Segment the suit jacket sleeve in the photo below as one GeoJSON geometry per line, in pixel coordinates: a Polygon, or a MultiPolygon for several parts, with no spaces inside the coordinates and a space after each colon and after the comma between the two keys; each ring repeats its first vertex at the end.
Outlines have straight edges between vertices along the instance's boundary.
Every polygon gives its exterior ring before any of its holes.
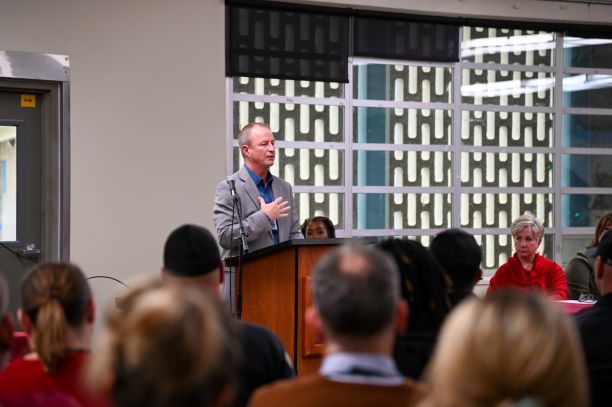
{"type": "MultiPolygon", "coordinates": [[[[235,239],[240,236],[237,212],[232,216],[233,200],[230,191],[229,186],[226,181],[221,181],[217,187],[215,198],[213,214],[213,218],[221,247],[228,250],[232,247],[236,248],[238,244],[235,239]],[[231,236],[230,233],[233,224],[233,231],[231,236]]],[[[263,234],[271,233],[272,227],[271,223],[267,215],[260,210],[253,211],[250,214],[243,201],[242,213],[243,211],[243,224],[248,242],[256,240],[263,234]]]]}

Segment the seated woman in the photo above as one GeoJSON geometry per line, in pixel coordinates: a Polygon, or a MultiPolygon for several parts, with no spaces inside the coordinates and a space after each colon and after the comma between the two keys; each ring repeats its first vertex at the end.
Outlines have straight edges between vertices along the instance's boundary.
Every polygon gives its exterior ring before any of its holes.
{"type": "Polygon", "coordinates": [[[588,387],[586,381],[587,375],[576,329],[571,320],[555,305],[537,293],[516,292],[501,290],[483,299],[469,299],[459,305],[444,324],[434,355],[425,375],[430,392],[422,406],[444,407],[463,406],[469,407],[516,406],[545,407],[575,407],[588,406],[588,387]]]}
{"type": "Polygon", "coordinates": [[[306,219],[302,225],[301,229],[303,234],[306,239],[320,239],[335,238],[335,228],[331,220],[324,216],[317,216],[315,217],[306,219]]]}
{"type": "Polygon", "coordinates": [[[431,356],[441,325],[451,308],[451,304],[448,296],[449,290],[449,283],[441,267],[430,252],[418,242],[405,239],[389,239],[378,243],[378,247],[392,256],[396,263],[400,274],[401,295],[409,304],[409,314],[407,326],[407,332],[397,337],[393,356],[401,373],[405,376],[415,379],[419,379],[431,356]]]}
{"type": "Polygon", "coordinates": [[[18,318],[23,329],[29,336],[31,352],[22,357],[13,360],[0,375],[0,394],[7,396],[22,396],[40,392],[61,393],[74,397],[82,406],[105,405],[104,401],[87,392],[81,381],[85,366],[88,361],[95,311],[91,291],[87,281],[80,269],[74,265],[66,263],[44,263],[34,267],[26,276],[21,286],[21,306],[18,312],[18,318]]]}
{"type": "Polygon", "coordinates": [[[236,371],[241,355],[234,324],[216,301],[195,288],[169,284],[164,285],[159,281],[152,281],[134,289],[123,299],[121,311],[114,309],[107,314],[104,331],[93,358],[89,373],[90,384],[99,392],[110,394],[115,407],[140,406],[173,407],[177,406],[228,406],[233,400],[236,371]]]}
{"type": "Polygon", "coordinates": [[[513,287],[519,289],[534,289],[544,291],[554,300],[564,300],[568,298],[568,289],[564,271],[558,264],[538,254],[537,250],[541,243],[544,235],[544,225],[531,214],[526,213],[515,220],[510,227],[513,238],[516,252],[507,262],[498,268],[491,280],[487,293],[488,294],[502,287],[513,287]]]}
{"type": "Polygon", "coordinates": [[[595,283],[594,268],[594,259],[598,244],[603,236],[608,230],[612,230],[612,212],[608,212],[601,217],[598,222],[596,227],[595,234],[588,247],[578,252],[569,262],[565,270],[567,281],[569,288],[569,299],[576,300],[580,299],[581,295],[585,295],[595,300],[599,299],[601,295],[599,290],[595,283]]]}

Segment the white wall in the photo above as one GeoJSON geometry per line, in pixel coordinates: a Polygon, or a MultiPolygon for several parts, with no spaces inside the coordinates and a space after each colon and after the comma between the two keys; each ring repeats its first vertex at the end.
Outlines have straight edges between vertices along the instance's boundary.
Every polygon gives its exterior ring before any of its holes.
{"type": "MultiPolygon", "coordinates": [[[[161,265],[163,242],[169,231],[183,222],[193,222],[212,227],[212,205],[216,183],[225,177],[224,0],[53,0],[0,0],[0,50],[13,50],[70,55],[71,70],[71,258],[89,275],[108,275],[124,280],[141,273],[157,273],[161,265]]],[[[116,285],[109,281],[95,280],[92,284],[102,306],[116,285]]]]}

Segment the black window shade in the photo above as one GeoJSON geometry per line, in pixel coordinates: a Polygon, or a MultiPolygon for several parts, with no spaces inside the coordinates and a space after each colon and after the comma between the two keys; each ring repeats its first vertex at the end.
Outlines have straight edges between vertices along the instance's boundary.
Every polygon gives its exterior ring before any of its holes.
{"type": "Polygon", "coordinates": [[[413,21],[374,17],[354,17],[353,42],[353,55],[358,56],[394,59],[445,62],[455,62],[459,60],[459,26],[439,23],[413,21]]]}
{"type": "Polygon", "coordinates": [[[349,16],[296,10],[273,9],[265,7],[257,7],[230,5],[228,9],[227,38],[228,44],[226,70],[227,76],[243,76],[303,80],[310,80],[348,83],[349,27],[349,16]]]}

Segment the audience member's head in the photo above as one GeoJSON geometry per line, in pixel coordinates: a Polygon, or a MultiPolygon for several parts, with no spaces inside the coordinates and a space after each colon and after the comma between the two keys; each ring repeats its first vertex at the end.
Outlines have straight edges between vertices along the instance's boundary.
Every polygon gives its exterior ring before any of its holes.
{"type": "Polygon", "coordinates": [[[11,346],[13,331],[13,326],[11,318],[8,311],[8,297],[9,293],[4,279],[0,274],[0,371],[9,353],[11,346]]]}
{"type": "Polygon", "coordinates": [[[220,284],[224,278],[224,271],[216,239],[207,229],[196,225],[186,224],[177,228],[168,236],[164,248],[164,265],[162,271],[162,276],[164,280],[198,285],[209,290],[218,296],[220,284]]]}
{"type": "Polygon", "coordinates": [[[436,335],[442,323],[450,309],[450,302],[448,297],[449,289],[449,284],[440,266],[431,253],[418,242],[405,239],[388,239],[378,244],[379,248],[393,256],[400,276],[401,294],[408,302],[410,311],[408,323],[408,327],[411,332],[423,332],[436,335]]]}
{"type": "Polygon", "coordinates": [[[68,263],[43,263],[34,267],[25,277],[21,286],[21,306],[18,312],[19,320],[24,330],[29,336],[36,353],[46,373],[54,373],[58,365],[74,347],[88,348],[91,340],[91,330],[95,313],[91,291],[88,283],[82,271],[75,265],[68,263]]]}
{"type": "Polygon", "coordinates": [[[453,283],[452,291],[456,292],[461,291],[472,291],[475,284],[482,277],[482,272],[480,267],[481,259],[481,250],[474,237],[470,234],[460,229],[449,229],[435,236],[430,245],[430,250],[451,279],[453,283]]]}
{"type": "Polygon", "coordinates": [[[597,224],[594,236],[591,242],[590,241],[589,247],[593,247],[597,246],[599,242],[603,237],[603,236],[607,231],[612,230],[612,212],[608,212],[600,217],[597,224]]]}
{"type": "Polygon", "coordinates": [[[328,218],[324,216],[318,216],[306,219],[302,225],[301,229],[303,236],[307,239],[320,239],[335,238],[335,228],[332,221],[328,218]]]}
{"type": "Polygon", "coordinates": [[[476,298],[463,302],[449,317],[443,328],[432,360],[425,375],[431,391],[428,405],[444,407],[457,406],[487,407],[494,406],[510,406],[519,401],[529,399],[540,403],[535,405],[565,407],[578,407],[588,405],[587,398],[586,371],[575,328],[568,316],[564,314],[557,305],[536,293],[525,293],[498,291],[482,300],[476,298]]]}
{"type": "Polygon", "coordinates": [[[603,235],[598,244],[595,259],[594,271],[597,285],[602,295],[612,292],[612,231],[607,231],[603,235]]]}
{"type": "Polygon", "coordinates": [[[124,298],[122,311],[111,309],[106,317],[104,332],[93,358],[89,379],[97,389],[109,392],[115,406],[120,407],[135,405],[165,407],[193,405],[202,406],[227,406],[233,396],[233,384],[240,355],[239,346],[235,340],[234,326],[216,299],[195,288],[153,281],[134,289],[124,298]]]}
{"type": "MultiPolygon", "coordinates": [[[[390,336],[392,342],[396,329],[401,330],[406,311],[405,302],[400,300],[400,294],[398,276],[395,266],[389,256],[375,247],[356,244],[350,244],[335,250],[323,258],[317,266],[313,274],[311,284],[312,299],[315,308],[311,310],[321,323],[321,329],[327,340],[350,347],[360,342],[368,346],[370,340],[382,336],[390,336]]],[[[312,317],[312,313],[307,318],[312,317]]]]}

